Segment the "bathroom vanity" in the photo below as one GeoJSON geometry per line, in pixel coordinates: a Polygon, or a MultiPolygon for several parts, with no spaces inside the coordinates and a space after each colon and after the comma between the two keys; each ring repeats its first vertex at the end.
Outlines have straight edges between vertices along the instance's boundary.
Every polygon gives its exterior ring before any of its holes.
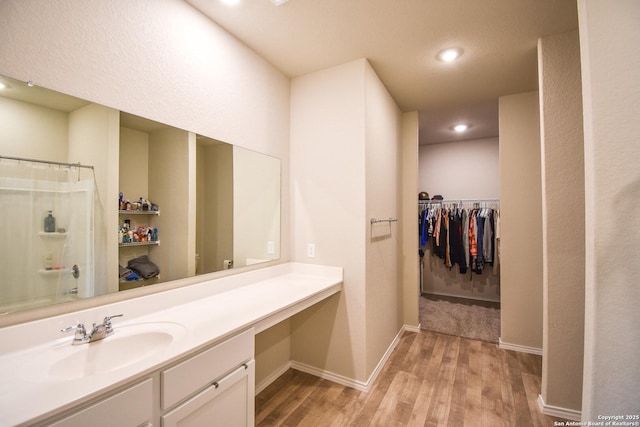
{"type": "Polygon", "coordinates": [[[195,285],[68,314],[0,329],[0,339],[4,344],[0,359],[0,425],[109,426],[211,426],[212,420],[225,426],[253,426],[255,383],[254,339],[256,334],[340,291],[343,277],[341,268],[292,263],[287,263],[203,282],[195,285]],[[72,346],[73,336],[61,336],[60,330],[79,321],[88,324],[100,322],[103,316],[125,314],[112,321],[114,333],[103,340],[72,346]]]}

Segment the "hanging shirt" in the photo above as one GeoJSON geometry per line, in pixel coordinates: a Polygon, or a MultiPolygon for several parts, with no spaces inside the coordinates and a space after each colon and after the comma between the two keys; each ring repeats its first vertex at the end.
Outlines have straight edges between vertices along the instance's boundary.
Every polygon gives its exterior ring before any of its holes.
{"type": "Polygon", "coordinates": [[[471,257],[477,257],[477,251],[476,228],[476,210],[472,210],[470,214],[469,225],[469,234],[468,238],[469,244],[469,252],[471,257]]]}
{"type": "Polygon", "coordinates": [[[460,273],[466,273],[467,267],[463,242],[463,214],[464,210],[456,211],[450,215],[449,239],[450,243],[450,258],[452,264],[458,264],[460,273]]]}
{"type": "Polygon", "coordinates": [[[483,258],[486,263],[491,263],[493,260],[493,217],[492,210],[489,210],[486,217],[484,219],[483,247],[483,258]]]}
{"type": "Polygon", "coordinates": [[[493,274],[499,274],[500,252],[500,209],[495,209],[494,212],[494,255],[493,270],[493,274]]]}
{"type": "Polygon", "coordinates": [[[462,237],[463,251],[465,259],[465,266],[469,266],[469,215],[467,209],[462,209],[462,237]]]}
{"type": "Polygon", "coordinates": [[[429,210],[428,209],[424,209],[422,214],[421,227],[421,246],[425,246],[428,240],[428,214],[429,210]]]}
{"type": "Polygon", "coordinates": [[[484,266],[484,256],[483,252],[484,248],[484,218],[477,215],[476,218],[477,219],[476,224],[477,230],[476,234],[477,248],[477,256],[475,268],[475,272],[479,274],[482,273],[484,266]]]}
{"type": "Polygon", "coordinates": [[[449,211],[445,210],[443,214],[443,218],[446,237],[445,242],[445,264],[448,268],[452,267],[451,259],[450,242],[450,220],[449,211]]]}

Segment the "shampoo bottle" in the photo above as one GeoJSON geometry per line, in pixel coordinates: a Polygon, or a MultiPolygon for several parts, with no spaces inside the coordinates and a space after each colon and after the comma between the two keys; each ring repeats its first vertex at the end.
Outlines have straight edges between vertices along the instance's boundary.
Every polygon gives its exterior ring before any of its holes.
{"type": "Polygon", "coordinates": [[[53,217],[52,212],[53,211],[48,211],[48,215],[44,220],[44,231],[47,232],[55,232],[56,230],[56,224],[55,217],[53,217]]]}
{"type": "Polygon", "coordinates": [[[53,268],[53,257],[51,253],[47,253],[45,256],[44,260],[44,264],[45,270],[52,270],[53,268]]]}

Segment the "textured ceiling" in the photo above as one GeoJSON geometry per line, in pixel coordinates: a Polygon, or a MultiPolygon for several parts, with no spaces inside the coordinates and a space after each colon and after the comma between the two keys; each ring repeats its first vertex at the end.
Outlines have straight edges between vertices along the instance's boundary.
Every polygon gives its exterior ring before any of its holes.
{"type": "Polygon", "coordinates": [[[240,4],[232,7],[226,6],[219,0],[185,0],[228,31],[288,76],[293,77],[366,57],[401,109],[420,112],[421,144],[497,135],[497,100],[499,96],[537,89],[537,38],[577,28],[576,0],[291,0],[277,7],[270,0],[241,0],[240,4]],[[448,128],[456,117],[467,117],[475,130],[475,135],[455,136],[434,130],[448,128]],[[448,64],[438,61],[435,56],[440,50],[453,46],[461,47],[465,52],[457,63],[448,64]]]}

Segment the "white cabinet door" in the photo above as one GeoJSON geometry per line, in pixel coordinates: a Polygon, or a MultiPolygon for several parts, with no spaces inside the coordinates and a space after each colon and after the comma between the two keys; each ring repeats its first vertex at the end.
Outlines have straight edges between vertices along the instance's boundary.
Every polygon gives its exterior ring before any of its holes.
{"type": "Polygon", "coordinates": [[[233,427],[252,427],[254,423],[254,408],[255,370],[254,361],[252,360],[230,373],[166,414],[162,416],[162,427],[212,427],[216,426],[233,427]]]}
{"type": "Polygon", "coordinates": [[[114,395],[106,398],[95,404],[77,412],[49,426],[54,427],[111,427],[115,426],[124,427],[135,427],[145,425],[151,425],[153,414],[153,394],[152,379],[148,379],[143,382],[114,395]]]}
{"type": "Polygon", "coordinates": [[[254,329],[252,328],[204,351],[176,365],[161,372],[161,386],[162,390],[161,403],[162,410],[167,410],[210,384],[242,364],[254,358],[254,329]]]}

